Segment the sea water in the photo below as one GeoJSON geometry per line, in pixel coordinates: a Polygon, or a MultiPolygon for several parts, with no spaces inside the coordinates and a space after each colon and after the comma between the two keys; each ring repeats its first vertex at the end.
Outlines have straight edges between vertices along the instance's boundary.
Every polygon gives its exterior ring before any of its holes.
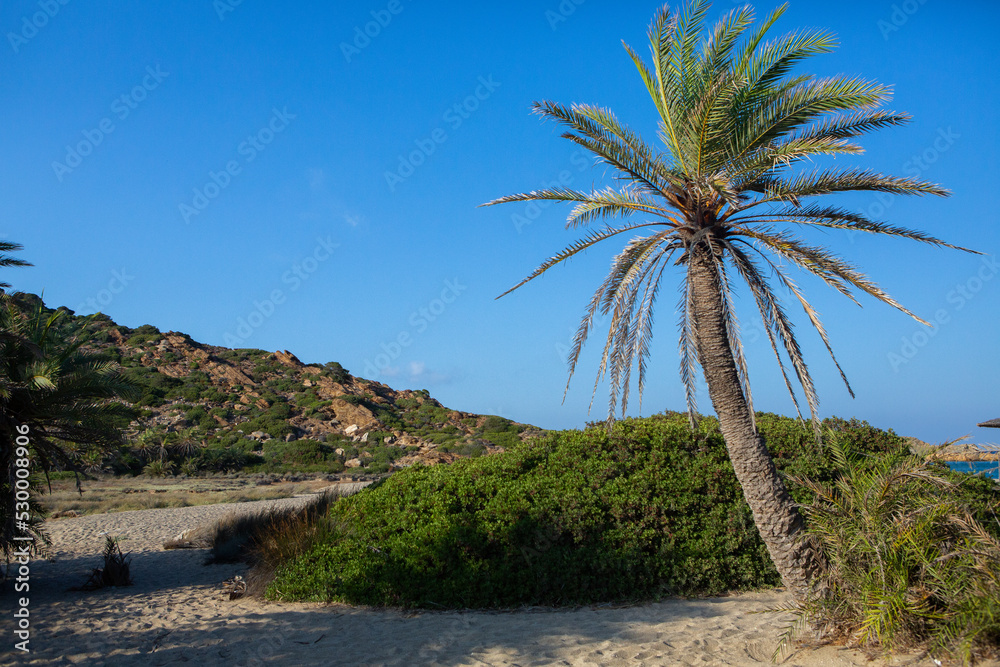
{"type": "Polygon", "coordinates": [[[996,479],[1000,479],[1000,475],[998,475],[998,468],[1000,465],[995,459],[991,461],[955,462],[948,462],[949,467],[956,471],[974,474],[984,473],[989,477],[996,479]]]}

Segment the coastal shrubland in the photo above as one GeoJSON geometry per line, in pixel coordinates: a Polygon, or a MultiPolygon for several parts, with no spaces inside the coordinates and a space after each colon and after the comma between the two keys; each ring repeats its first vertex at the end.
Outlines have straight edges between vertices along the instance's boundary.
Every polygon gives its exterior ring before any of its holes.
{"type": "MultiPolygon", "coordinates": [[[[649,600],[671,595],[700,596],[779,585],[778,575],[754,526],[714,419],[704,418],[693,432],[681,414],[618,421],[609,433],[602,427],[550,433],[519,445],[501,454],[435,467],[416,466],[398,472],[364,492],[331,506],[330,520],[343,528],[332,538],[280,567],[267,593],[272,599],[334,600],[357,604],[436,608],[507,607],[649,600]]],[[[811,430],[798,421],[762,413],[757,420],[774,460],[782,473],[830,484],[838,478],[837,462],[816,441],[811,430]]],[[[861,422],[830,419],[824,427],[848,440],[862,456],[906,456],[904,439],[861,422]]],[[[810,487],[795,486],[792,493],[799,504],[813,501],[810,487]]],[[[981,498],[995,498],[997,492],[981,487],[981,498]]]]}
{"type": "MultiPolygon", "coordinates": [[[[580,431],[551,432],[500,454],[433,467],[413,466],[330,506],[325,517],[310,516],[303,539],[291,541],[276,560],[274,548],[248,561],[268,563],[266,569],[252,569],[257,589],[273,600],[336,601],[362,605],[426,608],[516,608],[526,606],[645,602],[669,596],[705,596],[778,586],[781,580],[753,523],[714,419],[704,418],[692,432],[684,414],[670,413],[644,419],[625,419],[606,431],[602,423],[580,431]]],[[[828,564],[811,598],[791,603],[803,626],[875,651],[922,648],[934,655],[968,661],[1000,643],[1000,486],[990,479],[953,472],[944,464],[912,455],[904,438],[857,420],[825,419],[823,445],[817,443],[812,429],[796,419],[758,413],[757,422],[770,453],[807,519],[807,533],[828,564]]],[[[295,533],[294,525],[280,521],[282,540],[295,533]]]]}

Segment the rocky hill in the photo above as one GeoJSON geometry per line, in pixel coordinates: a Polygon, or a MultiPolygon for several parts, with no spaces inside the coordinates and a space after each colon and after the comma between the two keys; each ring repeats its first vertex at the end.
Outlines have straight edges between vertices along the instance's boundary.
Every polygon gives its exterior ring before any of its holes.
{"type": "Polygon", "coordinates": [[[149,324],[133,329],[119,325],[101,314],[85,318],[61,308],[63,315],[58,326],[64,336],[84,336],[87,348],[118,362],[141,390],[135,420],[127,428],[131,446],[110,459],[83,462],[93,471],[135,472],[141,469],[150,474],[205,471],[306,469],[318,472],[382,473],[418,462],[432,464],[499,451],[539,431],[496,416],[477,415],[445,408],[425,390],[395,390],[385,384],[353,376],[338,363],[304,364],[290,352],[226,348],[202,344],[179,332],[162,332],[149,324]]]}
{"type": "Polygon", "coordinates": [[[973,444],[932,445],[916,438],[907,438],[911,451],[915,454],[931,460],[962,462],[993,461],[1000,461],[1000,453],[995,446],[988,446],[973,444]]]}

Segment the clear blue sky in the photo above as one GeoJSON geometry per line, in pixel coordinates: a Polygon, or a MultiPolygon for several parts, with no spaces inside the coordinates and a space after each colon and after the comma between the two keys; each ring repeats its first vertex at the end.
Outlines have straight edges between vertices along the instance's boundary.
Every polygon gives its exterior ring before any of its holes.
{"type": "MultiPolygon", "coordinates": [[[[461,4],[381,0],[318,5],[247,0],[184,0],[155,3],[11,0],[0,7],[0,68],[5,100],[0,106],[0,236],[26,246],[22,256],[36,267],[4,271],[3,280],[83,313],[100,309],[122,324],[183,331],[208,344],[291,350],[306,362],[340,361],[351,372],[401,388],[427,388],[447,406],[555,428],[583,426],[602,339],[594,338],[563,405],[566,369],[562,356],[585,305],[617,247],[600,247],[502,300],[493,299],[576,236],[563,228],[566,208],[476,207],[496,197],[560,180],[583,189],[608,178],[559,136],[560,129],[529,114],[532,100],[604,104],[654,140],[655,116],[621,41],[646,52],[645,30],[657,3],[584,0],[461,4]]],[[[842,48],[807,65],[815,74],[858,74],[896,86],[892,108],[914,114],[911,125],[872,135],[852,164],[937,181],[954,191],[951,199],[898,199],[884,206],[872,195],[842,200],[893,224],[911,226],[987,253],[986,259],[897,240],[815,233],[806,238],[840,251],[923,318],[942,320],[933,332],[870,298],[861,310],[814,280],[804,280],[858,396],[851,400],[815,334],[801,318],[799,330],[819,389],[822,415],[854,416],[935,442],[972,432],[974,441],[999,441],[1000,433],[974,429],[978,421],[1000,416],[998,322],[1000,301],[997,163],[998,58],[994,34],[1000,7],[994,0],[818,3],[794,0],[776,32],[808,27],[831,29],[842,48]]],[[[673,291],[661,298],[643,415],[684,406],[678,371],[673,291]]],[[[742,311],[758,408],[787,414],[793,411],[765,342],[742,311]]],[[[600,386],[590,420],[606,414],[606,389],[600,386]]],[[[718,1],[713,16],[736,5],[718,1]]],[[[777,3],[756,3],[759,16],[777,3]]]]}

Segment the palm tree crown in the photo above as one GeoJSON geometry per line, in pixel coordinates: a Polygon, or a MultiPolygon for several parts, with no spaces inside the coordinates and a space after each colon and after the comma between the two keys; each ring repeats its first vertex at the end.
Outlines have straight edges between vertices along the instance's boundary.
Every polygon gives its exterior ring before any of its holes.
{"type": "Polygon", "coordinates": [[[640,397],[644,386],[654,306],[667,266],[680,266],[684,272],[679,309],[681,372],[691,419],[696,414],[695,382],[699,353],[693,310],[693,269],[699,257],[721,294],[729,347],[738,369],[740,389],[753,415],[747,368],[732,307],[734,279],[738,276],[749,288],[797,411],[798,406],[782,350],[803,390],[814,424],[818,425],[816,392],[785,309],[772,286],[782,285],[797,299],[833,357],[832,348],[819,317],[785,267],[803,268],[857,303],[855,293],[863,292],[920,320],[855,268],[823,247],[811,246],[788,230],[794,225],[850,230],[901,237],[941,246],[957,247],[921,232],[887,224],[843,208],[807,202],[809,198],[840,192],[873,191],[906,195],[948,195],[940,186],[913,178],[896,177],[857,168],[823,168],[795,171],[801,162],[815,157],[862,153],[854,139],[871,131],[905,123],[909,116],[880,108],[891,97],[888,86],[854,77],[819,78],[791,71],[804,58],[832,51],[836,40],[826,32],[799,32],[765,42],[765,35],[788,6],[782,4],[756,28],[751,7],[732,9],[703,37],[709,2],[697,0],[680,13],[663,6],[648,29],[653,64],[648,65],[626,44],[659,117],[659,146],[650,146],[606,109],[584,104],[562,105],[546,101],[533,104],[534,111],[569,128],[563,135],[615,170],[620,186],[584,192],[556,187],[503,197],[487,204],[539,200],[575,202],[566,227],[600,225],[544,263],[504,295],[591,246],[629,231],[637,233],[614,259],[607,277],[591,298],[569,354],[570,378],[598,313],[612,317],[597,378],[610,377],[609,420],[619,402],[623,414],[627,406],[632,368],[637,365],[640,397]]]}

